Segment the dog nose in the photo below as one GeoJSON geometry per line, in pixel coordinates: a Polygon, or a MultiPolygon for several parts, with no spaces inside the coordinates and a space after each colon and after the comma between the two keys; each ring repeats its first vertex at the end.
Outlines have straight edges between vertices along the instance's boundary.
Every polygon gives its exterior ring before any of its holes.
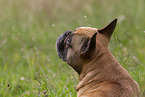
{"type": "Polygon", "coordinates": [[[66,31],[65,33],[61,34],[58,38],[56,43],[56,47],[57,53],[61,59],[65,61],[66,57],[65,59],[66,56],[66,52],[67,53],[64,49],[65,49],[65,42],[64,42],[66,38],[66,37],[72,33],[72,31],[66,31]]]}

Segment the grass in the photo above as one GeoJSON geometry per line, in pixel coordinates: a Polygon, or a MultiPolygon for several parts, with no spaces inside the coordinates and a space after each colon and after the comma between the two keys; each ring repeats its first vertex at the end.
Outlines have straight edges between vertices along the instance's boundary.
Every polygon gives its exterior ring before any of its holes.
{"type": "Polygon", "coordinates": [[[81,0],[58,0],[60,1],[52,0],[0,0],[0,97],[33,97],[38,96],[42,97],[46,96],[51,97],[76,97],[76,93],[75,88],[78,82],[78,75],[65,63],[60,60],[57,55],[55,48],[55,43],[58,36],[63,33],[67,30],[73,30],[77,27],[82,26],[89,26],[94,27],[101,28],[108,24],[111,20],[117,17],[119,19],[117,27],[112,37],[109,47],[110,50],[117,59],[122,65],[123,67],[127,69],[132,77],[139,83],[141,90],[141,97],[145,97],[145,32],[145,27],[144,29],[145,21],[145,15],[144,11],[145,7],[145,0],[111,0],[113,1],[105,0],[91,0],[87,1],[81,0]]]}

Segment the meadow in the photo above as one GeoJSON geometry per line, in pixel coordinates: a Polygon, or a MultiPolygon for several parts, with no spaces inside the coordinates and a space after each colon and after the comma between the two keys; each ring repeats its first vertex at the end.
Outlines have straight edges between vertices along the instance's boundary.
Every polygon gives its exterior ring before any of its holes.
{"type": "Polygon", "coordinates": [[[67,30],[73,30],[78,27],[83,26],[89,26],[98,28],[102,28],[110,22],[117,17],[118,19],[118,23],[109,45],[109,49],[116,58],[124,68],[126,68],[135,81],[136,80],[140,86],[141,92],[141,97],[145,97],[145,17],[145,0],[0,0],[0,97],[76,97],[76,93],[75,88],[78,82],[78,74],[64,62],[59,59],[56,52],[55,45],[58,36],[65,32],[67,30]]]}

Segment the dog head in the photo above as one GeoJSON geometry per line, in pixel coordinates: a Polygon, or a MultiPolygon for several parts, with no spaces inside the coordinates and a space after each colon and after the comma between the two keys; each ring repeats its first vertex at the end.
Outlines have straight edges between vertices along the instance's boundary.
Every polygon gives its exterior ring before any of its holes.
{"type": "Polygon", "coordinates": [[[89,61],[98,55],[96,54],[102,51],[102,50],[106,50],[108,46],[109,41],[114,30],[116,26],[117,20],[118,19],[114,19],[110,24],[105,27],[101,29],[94,28],[88,27],[80,27],[75,29],[77,30],[73,31],[67,31],[59,37],[58,38],[56,44],[57,53],[58,55],[62,60],[67,62],[74,70],[80,74],[82,68],[84,63],[88,62],[89,61]]]}

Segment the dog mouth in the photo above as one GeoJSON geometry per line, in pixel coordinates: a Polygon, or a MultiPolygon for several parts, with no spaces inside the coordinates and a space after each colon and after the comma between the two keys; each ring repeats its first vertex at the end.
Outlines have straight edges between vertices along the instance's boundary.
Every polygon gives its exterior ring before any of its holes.
{"type": "Polygon", "coordinates": [[[66,32],[60,35],[57,40],[56,44],[56,48],[58,56],[64,61],[66,61],[67,51],[66,45],[65,47],[67,37],[73,32],[71,31],[66,31],[66,32]]]}

